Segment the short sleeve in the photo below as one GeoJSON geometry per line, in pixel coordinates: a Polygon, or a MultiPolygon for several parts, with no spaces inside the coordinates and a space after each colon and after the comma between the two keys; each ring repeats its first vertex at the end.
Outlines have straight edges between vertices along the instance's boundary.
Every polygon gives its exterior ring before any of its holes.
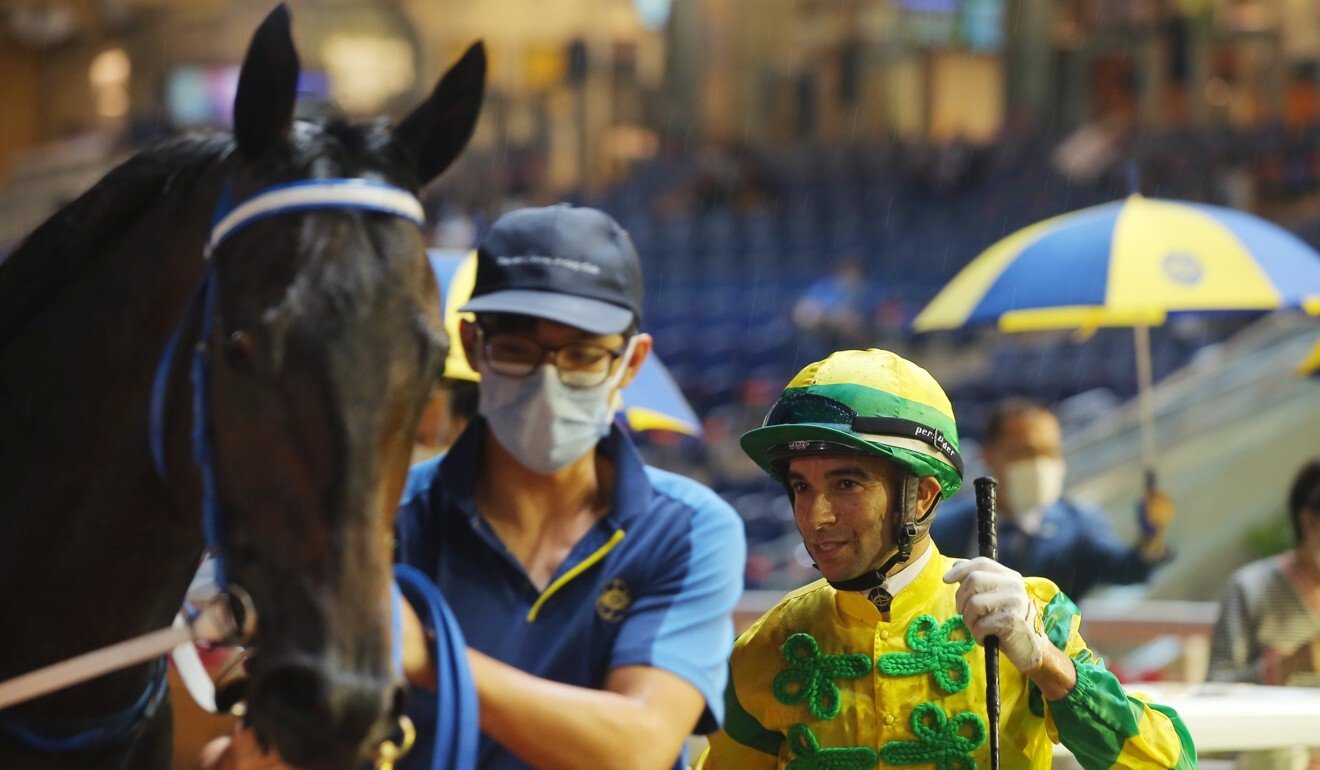
{"type": "Polygon", "coordinates": [[[723,699],[727,676],[728,656],[734,640],[732,612],[741,595],[746,557],[746,544],[741,521],[729,506],[710,493],[710,499],[694,511],[688,531],[680,536],[632,605],[621,627],[612,652],[610,668],[641,664],[668,671],[695,686],[707,704],[695,732],[706,733],[718,728],[723,719],[723,699]]]}
{"type": "Polygon", "coordinates": [[[1243,571],[1239,570],[1231,576],[1224,589],[1216,622],[1212,633],[1210,655],[1207,678],[1211,681],[1264,683],[1262,659],[1255,655],[1254,626],[1250,611],[1251,607],[1243,571]]]}

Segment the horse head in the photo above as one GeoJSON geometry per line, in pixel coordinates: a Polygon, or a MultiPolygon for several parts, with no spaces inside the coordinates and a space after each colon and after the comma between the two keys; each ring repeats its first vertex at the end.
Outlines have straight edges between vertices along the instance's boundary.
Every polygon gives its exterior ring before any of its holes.
{"type": "MultiPolygon", "coordinates": [[[[326,206],[324,202],[249,221],[213,248],[214,298],[206,347],[215,496],[225,524],[218,543],[229,580],[249,594],[258,617],[249,671],[247,720],[260,738],[296,766],[349,768],[383,737],[401,708],[399,678],[392,664],[391,562],[392,528],[419,412],[448,350],[418,223],[380,210],[326,206]]],[[[484,50],[478,42],[444,75],[429,98],[397,125],[294,120],[299,66],[283,5],[257,29],[243,64],[234,106],[235,145],[222,198],[238,203],[305,180],[351,179],[414,193],[448,166],[471,137],[481,101],[485,74],[484,50]]]]}

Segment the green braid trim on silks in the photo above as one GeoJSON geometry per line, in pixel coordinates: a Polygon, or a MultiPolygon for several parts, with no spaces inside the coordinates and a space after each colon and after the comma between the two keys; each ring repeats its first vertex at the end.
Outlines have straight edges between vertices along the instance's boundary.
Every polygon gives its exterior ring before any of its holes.
{"type": "Polygon", "coordinates": [[[869,770],[878,764],[879,758],[875,750],[867,746],[832,748],[822,748],[817,738],[806,724],[796,724],[790,727],[788,734],[789,747],[794,758],[787,763],[785,770],[869,770]]]}
{"type": "Polygon", "coordinates": [[[953,615],[940,626],[930,614],[922,614],[909,623],[905,639],[912,653],[893,652],[882,655],[877,662],[877,670],[889,676],[912,676],[931,673],[938,687],[946,693],[953,694],[966,690],[971,678],[970,667],[965,655],[975,647],[975,643],[961,615],[953,615]],[[954,638],[960,631],[962,636],[954,638]]]}
{"type": "Polygon", "coordinates": [[[794,705],[806,701],[809,712],[817,719],[828,720],[838,715],[840,708],[840,693],[834,679],[857,679],[871,672],[872,662],[868,655],[860,653],[823,655],[816,640],[807,633],[796,633],[789,637],[781,647],[781,652],[788,666],[777,674],[772,683],[772,691],[777,700],[786,705],[794,705]]]}
{"type": "Polygon", "coordinates": [[[914,741],[895,740],[885,744],[880,751],[880,757],[887,765],[913,765],[932,764],[938,770],[977,770],[977,763],[971,754],[986,741],[987,729],[984,720],[974,712],[962,712],[950,718],[937,703],[927,702],[913,708],[910,721],[912,729],[918,740],[914,741]]]}

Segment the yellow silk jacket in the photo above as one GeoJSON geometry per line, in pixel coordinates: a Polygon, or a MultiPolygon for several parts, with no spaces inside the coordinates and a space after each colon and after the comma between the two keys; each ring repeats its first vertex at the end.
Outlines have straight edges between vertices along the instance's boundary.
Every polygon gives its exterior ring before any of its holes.
{"type": "MultiPolygon", "coordinates": [[[[975,643],[955,606],[956,585],[941,581],[954,562],[936,551],[913,581],[892,598],[887,618],[864,593],[837,591],[822,579],[790,594],[738,638],[731,656],[724,729],[711,737],[710,747],[697,766],[706,770],[860,770],[880,766],[910,766],[943,770],[973,770],[990,768],[986,724],[984,649],[975,643]]],[[[1077,633],[1080,619],[1076,606],[1047,579],[1027,578],[1027,593],[1036,604],[1042,631],[1077,664],[1077,687],[1061,701],[1046,702],[1034,684],[1001,655],[1000,757],[1003,770],[1045,770],[1051,766],[1052,744],[1060,740],[1086,768],[1195,768],[1195,751],[1185,727],[1174,710],[1129,696],[1077,633]]]]}

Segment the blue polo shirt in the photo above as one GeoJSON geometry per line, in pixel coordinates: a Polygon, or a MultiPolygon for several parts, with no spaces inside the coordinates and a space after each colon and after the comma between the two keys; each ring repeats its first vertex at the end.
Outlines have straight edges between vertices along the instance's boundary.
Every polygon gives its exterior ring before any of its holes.
{"type": "MultiPolygon", "coordinates": [[[[397,558],[433,577],[457,618],[469,647],[539,677],[572,685],[601,689],[611,669],[636,664],[668,670],[696,687],[707,703],[695,732],[713,732],[722,720],[728,656],[734,639],[731,613],[741,593],[746,551],[742,522],[732,508],[707,488],[687,478],[644,465],[627,435],[616,426],[597,447],[614,465],[612,508],[572,549],[543,593],[536,589],[523,568],[475,508],[475,488],[486,435],[485,421],[476,419],[446,455],[416,465],[411,470],[397,518],[397,558]]],[[[483,734],[479,764],[485,770],[528,767],[483,734]]],[[[419,729],[434,722],[425,701],[409,708],[419,729]]],[[[419,734],[418,745],[408,758],[429,756],[431,736],[419,734]]]]}

